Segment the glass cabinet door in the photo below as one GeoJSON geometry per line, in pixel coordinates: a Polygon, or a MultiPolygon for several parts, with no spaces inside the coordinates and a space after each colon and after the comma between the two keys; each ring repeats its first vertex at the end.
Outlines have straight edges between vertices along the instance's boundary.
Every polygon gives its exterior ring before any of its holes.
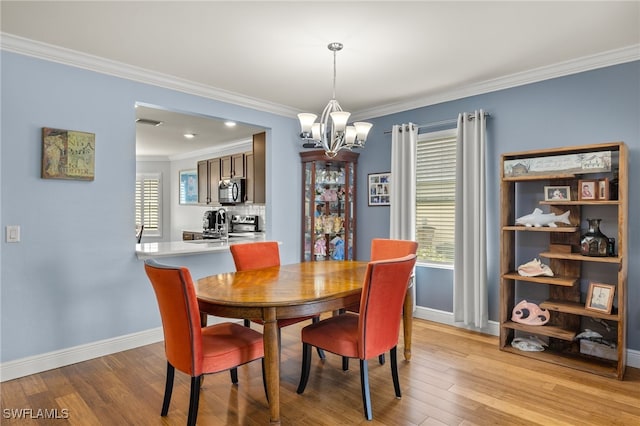
{"type": "Polygon", "coordinates": [[[303,189],[303,242],[302,257],[303,261],[346,260],[354,260],[355,254],[355,170],[358,154],[350,152],[340,152],[337,157],[330,159],[326,157],[323,151],[313,151],[300,153],[303,163],[304,184],[303,189]]]}

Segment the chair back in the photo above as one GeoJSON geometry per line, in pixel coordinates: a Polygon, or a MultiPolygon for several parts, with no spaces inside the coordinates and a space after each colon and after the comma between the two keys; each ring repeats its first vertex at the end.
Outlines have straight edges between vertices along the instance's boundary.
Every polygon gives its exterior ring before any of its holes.
{"type": "Polygon", "coordinates": [[[145,261],[145,271],[151,282],[156,296],[162,321],[167,361],[177,369],[193,377],[202,374],[202,333],[200,323],[200,317],[197,299],[190,272],[186,267],[175,267],[162,265],[150,259],[145,261]]]}
{"type": "Polygon", "coordinates": [[[373,261],[403,257],[409,254],[417,254],[418,242],[408,240],[388,239],[377,238],[372,240],[371,245],[371,255],[370,260],[373,261]]]}
{"type": "Polygon", "coordinates": [[[280,265],[279,244],[275,241],[264,241],[258,242],[236,244],[229,246],[234,262],[237,271],[260,269],[280,265]]]}
{"type": "Polygon", "coordinates": [[[142,243],[141,242],[142,237],[144,229],[144,225],[143,223],[140,227],[140,228],[136,233],[136,239],[138,244],[142,243]]]}
{"type": "Polygon", "coordinates": [[[368,265],[362,289],[358,330],[359,342],[359,359],[367,359],[385,353],[397,345],[404,299],[408,286],[409,279],[416,261],[416,254],[409,254],[403,257],[386,260],[372,261],[368,265]]]}

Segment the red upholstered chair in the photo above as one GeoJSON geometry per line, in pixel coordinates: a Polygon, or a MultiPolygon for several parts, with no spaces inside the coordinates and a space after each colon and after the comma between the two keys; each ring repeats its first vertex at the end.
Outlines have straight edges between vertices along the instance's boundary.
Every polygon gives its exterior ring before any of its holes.
{"type": "Polygon", "coordinates": [[[163,326],[165,350],[167,361],[167,372],[164,399],[161,416],[167,415],[172,393],[175,368],[191,376],[191,386],[188,418],[187,425],[195,425],[198,411],[201,378],[206,374],[230,370],[232,383],[237,384],[237,366],[262,358],[263,366],[263,382],[266,392],[266,384],[264,375],[263,342],[262,334],[254,330],[229,322],[201,328],[197,298],[190,273],[187,268],[161,265],[152,260],[146,260],[145,270],[155,291],[163,326]]]}
{"type": "MultiPolygon", "coordinates": [[[[371,243],[371,253],[370,260],[373,261],[390,259],[402,257],[411,254],[417,254],[418,242],[408,240],[390,239],[374,238],[371,243]]],[[[359,312],[359,305],[354,305],[347,308],[348,311],[359,312]]],[[[343,370],[348,370],[348,358],[343,358],[343,370]]],[[[385,360],[384,354],[379,357],[380,364],[384,364],[385,360]]]]}
{"type": "MultiPolygon", "coordinates": [[[[279,244],[275,241],[244,243],[231,245],[230,249],[234,262],[237,271],[260,269],[280,265],[279,244]]],[[[310,319],[316,322],[320,319],[316,316],[301,317],[282,319],[277,320],[278,324],[278,337],[280,343],[280,329],[284,327],[310,319]]],[[[263,324],[262,319],[251,319],[254,323],[263,324]]],[[[250,325],[250,319],[245,319],[244,323],[248,328],[250,325]]],[[[324,359],[324,352],[318,351],[320,357],[324,359]]]]}
{"type": "Polygon", "coordinates": [[[388,260],[373,261],[368,264],[362,290],[359,315],[349,312],[328,318],[302,328],[303,358],[301,376],[297,392],[302,395],[308,381],[311,361],[311,345],[344,357],[358,358],[360,363],[361,386],[365,418],[372,420],[371,402],[368,379],[368,359],[390,351],[392,377],[397,398],[401,398],[397,366],[397,345],[403,305],[409,279],[416,261],[416,254],[410,254],[404,257],[388,260]]]}

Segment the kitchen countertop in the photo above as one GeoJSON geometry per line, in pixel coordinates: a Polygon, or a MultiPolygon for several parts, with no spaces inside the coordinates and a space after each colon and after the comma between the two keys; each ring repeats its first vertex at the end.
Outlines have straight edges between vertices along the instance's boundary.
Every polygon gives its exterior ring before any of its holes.
{"type": "Polygon", "coordinates": [[[142,260],[151,258],[155,258],[176,256],[206,254],[208,253],[229,252],[229,245],[258,241],[265,241],[265,233],[252,233],[251,236],[231,238],[228,240],[194,240],[148,243],[136,244],[136,254],[137,258],[142,260]]]}

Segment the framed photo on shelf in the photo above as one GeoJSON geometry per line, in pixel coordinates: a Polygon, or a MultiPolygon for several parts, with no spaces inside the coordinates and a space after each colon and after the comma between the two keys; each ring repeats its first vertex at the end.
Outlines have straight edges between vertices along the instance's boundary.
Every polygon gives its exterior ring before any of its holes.
{"type": "Polygon", "coordinates": [[[598,191],[598,180],[579,180],[578,187],[578,200],[597,200],[598,191]]]}
{"type": "Polygon", "coordinates": [[[585,308],[587,309],[610,314],[612,309],[614,293],[615,293],[615,286],[613,285],[591,282],[589,288],[585,308]]]}
{"type": "Polygon", "coordinates": [[[544,186],[544,197],[545,201],[571,201],[571,193],[570,186],[544,186]]]}
{"type": "Polygon", "coordinates": [[[368,174],[368,206],[386,206],[390,205],[390,171],[385,173],[378,173],[368,174]]]}
{"type": "Polygon", "coordinates": [[[609,183],[609,179],[607,178],[603,178],[598,181],[598,199],[601,200],[609,200],[610,198],[609,183]]]}

